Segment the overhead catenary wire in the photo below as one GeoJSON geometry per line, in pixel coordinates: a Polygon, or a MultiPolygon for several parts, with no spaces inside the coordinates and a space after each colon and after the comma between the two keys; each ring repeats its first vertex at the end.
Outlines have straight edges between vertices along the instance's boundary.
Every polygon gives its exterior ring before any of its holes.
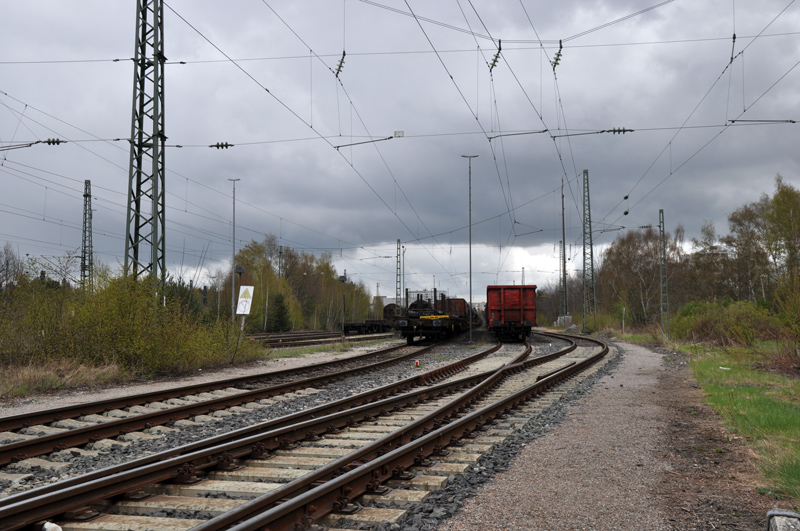
{"type": "MultiPolygon", "coordinates": [[[[504,148],[502,146],[498,146],[497,158],[502,162],[502,156],[504,148]]],[[[569,110],[569,101],[565,101],[564,104],[566,105],[568,112],[569,110]]],[[[398,209],[396,202],[393,206],[393,210],[397,211],[398,209]]],[[[507,120],[508,119],[508,115],[507,113],[503,113],[507,120]]],[[[511,211],[512,213],[517,211],[516,209],[512,208],[511,211]]],[[[303,240],[302,236],[301,238],[295,238],[302,241],[303,240]]],[[[435,226],[431,228],[437,229],[440,227],[435,227],[435,226]]],[[[373,118],[372,117],[368,115],[365,117],[371,118],[373,118]]],[[[505,44],[505,39],[503,42],[504,46],[505,44]]],[[[423,233],[419,235],[424,235],[424,232],[421,232],[423,233]]],[[[348,54],[348,59],[350,56],[350,54],[348,54]]],[[[574,129],[571,129],[571,131],[574,131],[574,129]]],[[[508,148],[508,146],[505,146],[505,148],[508,148]]],[[[437,232],[435,229],[433,232],[437,232]]],[[[505,50],[505,45],[504,47],[504,52],[505,50]]],[[[500,110],[502,111],[503,109],[501,108],[500,110]]],[[[541,106],[538,107],[541,109],[541,106]]],[[[238,145],[239,145],[238,141],[237,144],[238,145]]],[[[514,197],[518,197],[520,196],[516,196],[514,197]]],[[[407,222],[409,218],[407,218],[407,222]]],[[[303,113],[304,115],[306,114],[304,113],[303,113]]],[[[519,229],[519,227],[516,228],[519,229]]],[[[681,161],[676,161],[679,162],[681,161]]],[[[385,194],[384,196],[386,197],[385,194]]],[[[517,231],[520,232],[522,231],[517,231]]],[[[348,66],[350,66],[349,64],[348,66]]],[[[327,77],[326,75],[325,77],[327,77]]],[[[346,79],[345,81],[347,81],[346,79]]],[[[351,88],[353,88],[352,86],[351,88]]],[[[741,125],[743,125],[742,123],[741,125]]],[[[480,134],[479,132],[478,134],[480,134]]],[[[411,136],[410,134],[409,136],[411,136]]],[[[515,180],[514,182],[516,182],[515,180]]],[[[410,222],[409,224],[411,224],[410,222]]],[[[474,53],[474,50],[473,51],[474,53]]],[[[577,147],[577,144],[576,145],[577,147]]]]}
{"type": "MultiPolygon", "coordinates": [[[[702,105],[725,74],[733,65],[735,59],[742,57],[746,49],[750,47],[768,28],[794,4],[796,0],[790,0],[762,29],[738,54],[733,55],[725,64],[719,74],[697,104],[693,108],[680,126],[644,172],[624,196],[628,198],[655,166],[658,161],[671,147],[673,142],[684,129],[689,129],[685,126],[702,105]]],[[[647,197],[714,141],[732,125],[765,95],[770,91],[792,71],[799,65],[800,61],[792,66],[761,94],[749,107],[745,105],[741,113],[733,120],[726,120],[726,124],[720,125],[721,129],[703,144],[678,166],[673,168],[671,163],[668,174],[658,182],[626,211],[626,216],[631,209],[639,204],[647,197]]],[[[604,220],[622,204],[621,200],[601,219],[604,220]]],[[[617,222],[623,216],[618,216],[613,223],[617,222]]]]}
{"type": "MultiPolygon", "coordinates": [[[[373,145],[396,186],[399,190],[419,222],[425,227],[429,234],[431,233],[427,226],[406,194],[403,188],[397,180],[379,148],[373,145]]],[[[335,72],[325,65],[333,74],[334,72],[337,85],[337,103],[338,101],[338,88],[342,89],[362,127],[367,131],[368,136],[372,137],[366,124],[360,113],[354,104],[344,85],[343,80],[339,77],[340,69],[335,72]]],[[[400,217],[396,208],[392,209],[388,204],[355,168],[351,162],[350,167],[354,170],[409,232],[413,234],[413,232],[410,228],[400,217]]],[[[266,0],[261,1],[292,33],[304,46],[311,50],[310,46],[306,42],[268,3],[266,0]]],[[[338,148],[329,142],[337,151],[341,156],[341,153],[338,148]]],[[[428,250],[426,250],[435,261],[435,256],[428,250]]],[[[342,60],[345,55],[343,51],[342,60]]]]}

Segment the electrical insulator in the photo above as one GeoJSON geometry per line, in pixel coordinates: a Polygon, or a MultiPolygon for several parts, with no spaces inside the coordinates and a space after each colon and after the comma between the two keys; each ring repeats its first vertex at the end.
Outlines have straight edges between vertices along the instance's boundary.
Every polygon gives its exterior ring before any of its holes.
{"type": "Polygon", "coordinates": [[[559,50],[557,51],[551,64],[552,64],[553,70],[555,71],[555,67],[559,65],[562,54],[563,45],[561,40],[559,40],[559,50]]]}
{"type": "Polygon", "coordinates": [[[346,55],[345,51],[343,51],[342,58],[339,60],[335,74],[335,75],[338,79],[340,73],[342,72],[345,61],[345,57],[346,55]]]}
{"type": "Polygon", "coordinates": [[[490,71],[490,73],[497,64],[502,48],[502,44],[500,39],[498,42],[498,49],[492,60],[490,66],[489,64],[490,71]]]}
{"type": "Polygon", "coordinates": [[[234,145],[227,142],[217,142],[216,144],[209,146],[214,148],[221,149],[226,149],[230,147],[233,147],[234,145]]]}
{"type": "Polygon", "coordinates": [[[60,140],[62,139],[56,138],[48,138],[45,142],[46,144],[51,145],[58,145],[65,141],[60,140]]]}

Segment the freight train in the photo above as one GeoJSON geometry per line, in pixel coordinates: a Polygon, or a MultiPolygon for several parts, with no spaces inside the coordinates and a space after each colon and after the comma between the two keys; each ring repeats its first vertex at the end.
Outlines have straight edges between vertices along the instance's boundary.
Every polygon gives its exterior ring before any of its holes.
{"type": "MultiPolygon", "coordinates": [[[[433,292],[422,292],[411,293],[415,298],[408,306],[407,312],[401,305],[389,304],[384,307],[382,320],[368,320],[363,323],[345,323],[344,328],[345,335],[383,332],[394,329],[411,345],[417,339],[432,339],[436,341],[454,336],[469,329],[471,324],[473,329],[480,327],[483,323],[480,314],[473,309],[464,298],[448,298],[445,294],[439,293],[434,288],[433,292]],[[433,300],[429,297],[432,293],[433,300]]],[[[406,301],[410,295],[407,289],[406,301]]]]}
{"type": "Polygon", "coordinates": [[[519,340],[523,341],[527,338],[536,322],[536,285],[494,285],[487,287],[487,302],[486,306],[487,324],[490,331],[494,333],[499,341],[510,340],[519,340]]]}
{"type": "Polygon", "coordinates": [[[385,318],[391,314],[394,318],[395,328],[410,346],[418,338],[432,339],[437,341],[452,337],[469,329],[471,322],[473,328],[480,326],[482,321],[478,313],[473,310],[465,299],[457,298],[449,298],[443,294],[439,298],[434,288],[433,293],[433,301],[423,298],[422,294],[417,294],[417,298],[408,305],[408,311],[403,315],[398,315],[398,308],[394,305],[387,305],[384,310],[385,318]]]}

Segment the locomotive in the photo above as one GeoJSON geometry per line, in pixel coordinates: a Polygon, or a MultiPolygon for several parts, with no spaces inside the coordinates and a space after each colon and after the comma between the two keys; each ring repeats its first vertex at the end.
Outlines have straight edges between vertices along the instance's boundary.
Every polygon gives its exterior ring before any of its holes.
{"type": "Polygon", "coordinates": [[[394,305],[387,305],[384,310],[385,316],[393,315],[395,320],[395,327],[410,346],[417,338],[428,338],[436,341],[454,336],[468,329],[471,321],[473,327],[481,326],[482,322],[479,316],[463,298],[449,298],[444,294],[437,298],[437,290],[433,289],[433,300],[423,298],[423,294],[417,293],[416,298],[408,306],[408,310],[405,315],[397,315],[399,308],[394,305]]]}

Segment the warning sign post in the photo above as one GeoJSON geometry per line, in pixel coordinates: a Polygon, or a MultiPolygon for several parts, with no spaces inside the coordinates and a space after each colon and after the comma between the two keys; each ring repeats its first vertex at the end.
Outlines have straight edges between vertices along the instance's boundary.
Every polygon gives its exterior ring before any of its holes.
{"type": "Polygon", "coordinates": [[[236,314],[239,315],[249,315],[250,310],[252,303],[254,291],[254,286],[240,286],[240,290],[237,307],[236,314]]]}
{"type": "Polygon", "coordinates": [[[254,290],[254,286],[240,286],[240,289],[238,301],[236,309],[236,315],[242,315],[241,330],[245,329],[244,328],[245,316],[249,314],[252,305],[254,290]]]}

